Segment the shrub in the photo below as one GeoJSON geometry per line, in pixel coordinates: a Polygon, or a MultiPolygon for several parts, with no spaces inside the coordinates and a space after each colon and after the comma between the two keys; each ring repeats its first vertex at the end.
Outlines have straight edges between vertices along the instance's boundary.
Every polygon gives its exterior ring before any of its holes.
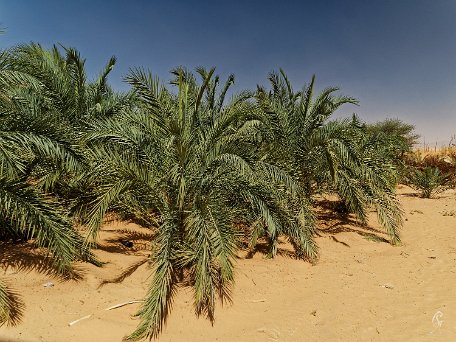
{"type": "Polygon", "coordinates": [[[430,198],[434,195],[443,191],[449,187],[445,186],[449,183],[449,176],[446,174],[442,174],[438,167],[426,167],[423,169],[415,169],[410,178],[410,185],[417,190],[421,191],[421,197],[426,198],[430,198]]]}

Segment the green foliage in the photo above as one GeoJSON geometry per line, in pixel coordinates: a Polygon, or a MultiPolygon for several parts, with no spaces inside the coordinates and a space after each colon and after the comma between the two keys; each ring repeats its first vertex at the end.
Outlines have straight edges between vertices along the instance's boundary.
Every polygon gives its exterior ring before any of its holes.
{"type": "MultiPolygon", "coordinates": [[[[43,82],[45,66],[50,69],[50,53],[38,46],[33,44],[0,53],[0,79],[4,84],[0,97],[0,207],[3,238],[18,236],[24,236],[52,252],[57,270],[64,273],[71,271],[71,262],[76,258],[93,259],[88,249],[83,248],[82,239],[76,232],[58,202],[42,192],[41,184],[43,180],[55,179],[57,174],[74,174],[82,170],[83,159],[73,137],[77,135],[57,106],[64,106],[55,96],[58,86],[57,73],[49,71],[48,82],[54,82],[55,93],[43,82]],[[35,177],[37,169],[41,169],[41,179],[35,177]],[[40,62],[43,66],[42,71],[38,70],[40,62]]],[[[56,65],[63,60],[57,58],[57,49],[52,51],[56,65]]],[[[52,186],[43,186],[48,191],[52,186]]]]}
{"type": "Polygon", "coordinates": [[[447,189],[447,185],[449,180],[449,176],[441,173],[437,167],[426,167],[423,169],[417,169],[413,170],[409,181],[411,186],[417,190],[421,191],[421,197],[426,198],[430,198],[435,195],[447,189]]]}
{"type": "Polygon", "coordinates": [[[82,240],[56,205],[47,199],[30,186],[20,181],[12,181],[5,178],[0,178],[0,206],[2,233],[8,236],[24,236],[28,239],[33,239],[38,246],[45,247],[52,253],[54,262],[58,272],[63,274],[71,272],[71,264],[78,256],[83,259],[92,257],[90,251],[83,247],[82,240]]]}
{"type": "Polygon", "coordinates": [[[11,296],[8,294],[6,284],[4,284],[0,279],[0,325],[2,325],[7,322],[8,322],[12,319],[12,315],[11,313],[12,309],[11,296]]]}
{"type": "Polygon", "coordinates": [[[96,117],[112,115],[131,102],[128,95],[117,95],[112,92],[107,84],[107,77],[115,62],[115,57],[110,60],[98,79],[91,83],[87,82],[84,67],[85,62],[75,49],[64,49],[64,55],[55,47],[50,50],[43,49],[39,44],[22,45],[10,50],[2,52],[0,56],[0,82],[6,84],[0,104],[2,113],[1,132],[5,146],[1,151],[5,164],[3,171],[12,172],[19,167],[24,176],[30,178],[45,191],[57,192],[60,197],[67,197],[71,194],[66,191],[69,187],[77,188],[76,179],[87,169],[90,162],[78,141],[88,122],[96,117]],[[24,154],[11,153],[18,148],[25,149],[24,154]],[[17,155],[21,156],[19,161],[17,155]]]}
{"type": "Polygon", "coordinates": [[[139,101],[133,111],[127,111],[115,117],[93,122],[85,140],[99,166],[93,169],[90,179],[99,184],[90,203],[81,207],[81,216],[85,216],[90,236],[94,238],[106,212],[120,207],[153,226],[159,226],[158,236],[154,243],[152,259],[155,272],[144,304],[138,315],[142,322],[129,339],[135,340],[148,336],[157,336],[166,320],[174,294],[179,283],[184,282],[193,286],[195,313],[213,320],[216,298],[230,302],[233,282],[234,259],[243,238],[248,238],[255,244],[253,236],[264,235],[268,238],[270,256],[275,255],[279,236],[286,235],[294,245],[298,256],[311,259],[316,258],[316,246],[312,237],[313,217],[306,198],[302,197],[298,184],[282,170],[260,159],[256,151],[258,127],[261,123],[254,103],[247,100],[247,93],[234,96],[228,103],[224,103],[226,93],[233,80],[232,76],[219,91],[219,77],[213,75],[214,70],[197,69],[202,83],[197,82],[196,77],[182,68],[173,71],[175,78],[171,83],[177,87],[177,94],[166,89],[158,80],[142,70],[132,70],[127,79],[135,91],[139,101]],[[247,232],[241,227],[248,227],[247,232]]]}
{"type": "Polygon", "coordinates": [[[414,132],[415,128],[413,125],[406,123],[399,119],[393,119],[389,118],[382,121],[367,125],[368,132],[376,136],[381,136],[389,142],[390,147],[394,149],[398,155],[402,155],[403,153],[412,151],[413,146],[416,145],[420,136],[414,132]]]}
{"type": "Polygon", "coordinates": [[[20,295],[15,292],[0,278],[0,327],[5,324],[13,326],[19,324],[22,318],[23,314],[24,304],[20,295]]]}
{"type": "MultiPolygon", "coordinates": [[[[333,113],[345,104],[357,104],[356,99],[336,94],[339,88],[331,87],[315,94],[315,77],[302,90],[295,92],[284,72],[269,75],[271,90],[259,86],[256,92],[244,92],[228,97],[234,75],[222,82],[212,69],[197,68],[194,74],[180,67],[172,71],[171,87],[167,87],[143,69],[134,69],[125,77],[133,92],[118,95],[108,86],[107,77],[117,61],[111,58],[96,80],[88,81],[85,69],[85,61],[75,49],[54,47],[48,50],[37,44],[27,44],[0,53],[0,240],[31,239],[39,246],[48,250],[58,273],[71,274],[73,261],[80,259],[96,263],[90,250],[107,213],[114,212],[135,219],[158,233],[152,243],[151,261],[153,273],[144,303],[137,315],[140,319],[138,327],[127,339],[133,340],[158,336],[168,316],[175,293],[181,284],[192,286],[195,313],[213,321],[217,299],[231,301],[236,254],[247,243],[253,250],[260,241],[265,241],[269,258],[276,255],[280,236],[286,237],[294,247],[296,257],[315,262],[318,257],[318,248],[313,238],[316,228],[312,204],[316,194],[327,192],[338,194],[345,206],[363,223],[367,223],[369,208],[374,208],[392,243],[398,242],[402,213],[393,190],[398,178],[393,137],[410,137],[411,132],[399,122],[370,127],[355,117],[343,120],[330,120],[333,113]],[[76,220],[87,229],[83,237],[73,228],[76,220]],[[393,132],[387,136],[379,131],[393,132]]],[[[11,321],[12,293],[0,282],[0,323],[11,321]]]]}
{"type": "MultiPolygon", "coordinates": [[[[64,198],[58,196],[58,188],[77,180],[87,168],[87,160],[78,142],[83,124],[82,119],[76,122],[75,117],[88,118],[85,113],[89,110],[88,101],[83,102],[74,94],[91,93],[92,85],[85,86],[81,81],[84,73],[77,53],[73,50],[68,50],[65,59],[56,48],[48,51],[35,44],[31,44],[0,52],[0,206],[1,220],[0,241],[7,241],[13,239],[32,240],[38,246],[48,250],[52,260],[50,264],[59,273],[66,276],[73,276],[72,262],[79,259],[98,264],[84,240],[74,228],[72,220],[67,216],[67,209],[63,206],[64,198]],[[76,73],[76,65],[80,67],[76,73]]],[[[12,291],[6,291],[3,285],[0,301],[1,317],[2,321],[10,321],[14,313],[11,309],[12,291]]],[[[103,86],[98,86],[99,94],[104,93],[103,86]]]]}
{"type": "Polygon", "coordinates": [[[264,114],[265,127],[264,132],[266,142],[262,145],[268,161],[288,171],[305,190],[308,197],[317,192],[326,191],[337,193],[351,212],[355,213],[362,223],[367,223],[367,211],[371,206],[376,209],[379,221],[390,235],[392,243],[399,243],[399,230],[402,224],[402,211],[396,198],[394,190],[397,178],[396,169],[390,157],[382,153],[382,141],[375,136],[367,133],[365,127],[355,115],[352,119],[328,121],[332,114],[344,104],[358,104],[354,98],[334,94],[339,89],[335,87],[326,88],[319,95],[314,95],[315,76],[301,91],[295,92],[282,69],[279,74],[274,73],[270,75],[271,88],[269,92],[260,87],[255,95],[264,114]]]}
{"type": "Polygon", "coordinates": [[[409,169],[418,169],[422,170],[428,167],[432,168],[436,168],[443,174],[448,175],[448,182],[451,183],[456,184],[456,152],[454,152],[450,149],[446,150],[444,148],[441,152],[433,153],[428,154],[423,157],[419,151],[408,155],[405,161],[409,169]]]}
{"type": "Polygon", "coordinates": [[[414,133],[415,126],[405,123],[399,119],[386,119],[386,120],[366,125],[367,131],[370,136],[377,141],[378,154],[388,158],[393,163],[397,170],[398,174],[397,182],[405,182],[407,177],[408,171],[407,165],[410,163],[410,157],[413,153],[413,148],[417,143],[420,136],[414,133]]]}

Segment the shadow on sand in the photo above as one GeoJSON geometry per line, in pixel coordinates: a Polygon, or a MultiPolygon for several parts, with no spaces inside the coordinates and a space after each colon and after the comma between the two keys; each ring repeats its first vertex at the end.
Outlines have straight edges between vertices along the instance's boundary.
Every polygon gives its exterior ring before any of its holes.
{"type": "Polygon", "coordinates": [[[327,235],[330,234],[332,240],[345,246],[350,247],[347,243],[339,240],[334,236],[337,234],[346,232],[351,233],[355,233],[368,240],[378,242],[391,243],[385,236],[386,236],[385,232],[374,228],[368,225],[364,225],[359,222],[354,215],[346,212],[339,212],[336,210],[339,206],[339,201],[334,201],[325,200],[318,203],[317,212],[317,230],[316,232],[317,236],[327,235]]]}
{"type": "Polygon", "coordinates": [[[79,280],[83,278],[83,269],[75,265],[70,273],[64,274],[59,273],[54,266],[52,258],[47,253],[44,249],[37,248],[31,243],[24,242],[22,243],[0,242],[0,253],[1,257],[0,262],[0,269],[6,270],[10,268],[18,272],[26,272],[35,271],[39,273],[57,278],[62,281],[73,280],[79,280]]]}
{"type": "Polygon", "coordinates": [[[115,229],[111,230],[107,230],[107,232],[111,232],[116,235],[113,237],[105,238],[102,243],[98,243],[96,248],[103,251],[111,253],[128,254],[126,255],[134,254],[139,251],[141,251],[149,249],[149,245],[156,235],[156,232],[151,231],[149,232],[142,232],[134,231],[123,229],[115,229]],[[132,247],[127,247],[121,243],[122,240],[132,242],[132,247]]]}

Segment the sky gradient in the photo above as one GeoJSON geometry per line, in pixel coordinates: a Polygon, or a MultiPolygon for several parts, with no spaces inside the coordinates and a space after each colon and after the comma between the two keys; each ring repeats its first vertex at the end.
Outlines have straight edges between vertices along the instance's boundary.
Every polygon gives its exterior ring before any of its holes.
{"type": "Polygon", "coordinates": [[[422,0],[268,1],[121,1],[8,1],[0,0],[0,27],[6,28],[6,34],[0,37],[0,48],[10,47],[19,43],[37,42],[49,47],[56,43],[77,48],[85,59],[90,76],[95,77],[110,56],[116,55],[118,62],[110,78],[113,88],[120,90],[129,88],[121,80],[131,67],[146,67],[165,81],[169,79],[168,70],[180,65],[192,69],[198,66],[217,66],[217,72],[224,77],[233,72],[236,76],[236,90],[252,88],[259,84],[267,84],[267,74],[282,67],[298,90],[316,73],[319,89],[332,85],[340,86],[342,93],[358,98],[361,106],[345,106],[336,115],[342,117],[356,112],[362,119],[372,122],[392,117],[414,124],[418,133],[425,137],[427,143],[447,144],[456,130],[456,0],[422,0]]]}

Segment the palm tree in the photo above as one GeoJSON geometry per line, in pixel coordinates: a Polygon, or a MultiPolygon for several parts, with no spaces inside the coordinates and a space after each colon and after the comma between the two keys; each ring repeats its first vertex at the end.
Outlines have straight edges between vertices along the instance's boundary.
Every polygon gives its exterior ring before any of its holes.
{"type": "MultiPolygon", "coordinates": [[[[35,244],[51,252],[53,265],[59,274],[72,275],[72,262],[78,258],[98,264],[81,237],[74,228],[59,200],[47,193],[64,175],[79,176],[86,167],[86,161],[77,141],[79,131],[74,129],[77,125],[82,126],[82,120],[76,122],[70,113],[80,113],[73,108],[80,105],[81,101],[74,101],[76,89],[82,94],[82,83],[77,80],[70,82],[73,76],[82,72],[73,72],[73,65],[79,64],[73,61],[77,55],[73,50],[67,50],[67,65],[56,49],[49,51],[43,49],[38,45],[32,44],[0,52],[0,208],[2,228],[0,237],[3,241],[20,238],[28,240],[33,239],[35,244]],[[80,88],[72,85],[79,84],[80,88]]],[[[12,319],[11,298],[2,283],[0,293],[1,322],[12,319]]],[[[99,97],[101,102],[106,88],[104,84],[105,72],[94,85],[84,86],[87,94],[93,92],[95,98],[99,97]]],[[[81,108],[84,114],[88,107],[81,108]]]]}
{"type": "Polygon", "coordinates": [[[331,121],[328,120],[337,109],[346,104],[358,104],[354,98],[333,94],[339,89],[335,87],[327,88],[314,97],[315,76],[300,92],[295,92],[285,73],[281,69],[279,73],[271,73],[269,79],[271,86],[271,91],[259,86],[255,97],[263,111],[266,125],[263,131],[264,139],[263,149],[269,161],[287,170],[301,184],[310,198],[315,191],[333,191],[337,193],[351,212],[355,213],[362,223],[367,223],[367,209],[372,206],[377,210],[378,218],[390,236],[392,243],[399,243],[399,229],[402,224],[402,212],[394,192],[397,176],[393,163],[376,151],[376,145],[379,141],[366,133],[365,125],[361,124],[357,118],[331,121]]]}
{"type": "Polygon", "coordinates": [[[214,70],[196,69],[203,82],[199,85],[194,75],[181,68],[173,71],[175,78],[171,83],[177,87],[177,94],[167,90],[158,80],[142,70],[134,70],[125,78],[132,86],[139,100],[135,108],[118,116],[94,122],[85,139],[99,165],[94,169],[92,177],[99,185],[90,204],[82,208],[91,237],[95,237],[104,214],[109,210],[124,210],[152,227],[156,227],[157,237],[153,240],[151,261],[154,273],[145,301],[138,314],[141,319],[139,326],[127,339],[133,340],[158,336],[169,313],[171,303],[180,282],[193,286],[195,312],[213,321],[216,297],[229,302],[233,279],[234,259],[248,229],[266,233],[271,256],[276,253],[278,235],[286,235],[294,245],[298,256],[313,259],[317,256],[311,230],[313,217],[308,210],[306,199],[300,195],[299,185],[284,171],[259,159],[257,153],[259,121],[255,104],[248,100],[249,93],[234,96],[226,105],[224,99],[235,77],[231,76],[219,91],[219,76],[213,76],[214,70]]]}

